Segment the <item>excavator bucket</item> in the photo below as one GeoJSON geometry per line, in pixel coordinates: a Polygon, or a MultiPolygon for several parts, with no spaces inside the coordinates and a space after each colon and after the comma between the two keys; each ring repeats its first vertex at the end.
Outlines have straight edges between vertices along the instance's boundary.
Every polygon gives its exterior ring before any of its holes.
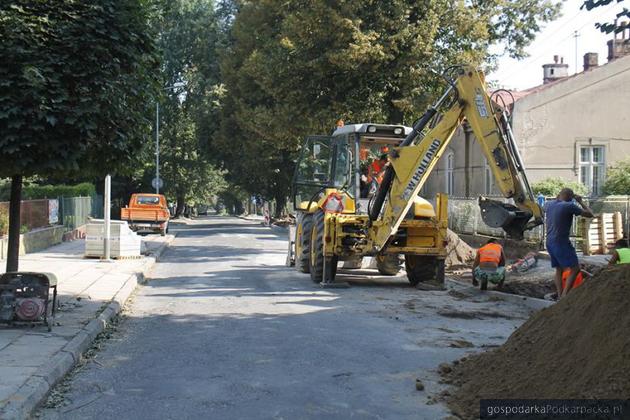
{"type": "Polygon", "coordinates": [[[517,240],[522,240],[529,221],[532,217],[532,213],[523,210],[511,204],[485,198],[480,196],[479,203],[482,219],[486,225],[496,228],[502,228],[510,238],[517,240]]]}

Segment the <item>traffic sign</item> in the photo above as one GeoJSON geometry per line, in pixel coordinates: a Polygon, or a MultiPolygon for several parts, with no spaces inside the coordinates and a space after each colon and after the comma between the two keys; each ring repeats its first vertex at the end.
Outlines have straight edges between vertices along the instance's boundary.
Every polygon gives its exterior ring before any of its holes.
{"type": "Polygon", "coordinates": [[[164,185],[162,178],[153,178],[151,183],[152,187],[157,189],[158,187],[159,189],[163,188],[163,183],[164,185]]]}

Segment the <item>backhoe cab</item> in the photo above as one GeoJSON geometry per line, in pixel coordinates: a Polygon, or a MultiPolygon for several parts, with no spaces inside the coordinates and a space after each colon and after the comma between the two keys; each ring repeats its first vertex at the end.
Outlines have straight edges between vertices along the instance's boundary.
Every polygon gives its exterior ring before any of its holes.
{"type": "Polygon", "coordinates": [[[543,216],[530,188],[522,161],[512,134],[506,107],[498,104],[502,100],[488,96],[482,73],[471,66],[455,66],[447,76],[449,85],[445,93],[412,127],[374,124],[356,124],[338,128],[331,136],[314,136],[307,138],[297,164],[293,185],[293,202],[297,217],[296,229],[290,236],[287,262],[303,272],[310,272],[313,281],[325,284],[334,282],[338,261],[358,262],[365,256],[374,256],[380,273],[394,276],[400,269],[400,255],[404,256],[408,279],[413,286],[423,282],[442,283],[444,278],[444,259],[446,254],[447,196],[437,194],[433,205],[418,195],[458,127],[466,120],[477,138],[500,190],[510,203],[480,198],[482,220],[491,227],[502,227],[511,238],[522,239],[524,231],[542,224],[543,216]]]}

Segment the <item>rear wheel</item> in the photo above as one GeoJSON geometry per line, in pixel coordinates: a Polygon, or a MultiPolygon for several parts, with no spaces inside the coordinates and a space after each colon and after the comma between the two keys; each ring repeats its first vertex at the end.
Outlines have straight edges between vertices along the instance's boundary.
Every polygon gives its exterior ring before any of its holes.
{"type": "Polygon", "coordinates": [[[401,262],[398,254],[386,254],[384,255],[378,255],[375,257],[378,271],[381,275],[390,276],[395,276],[400,271],[401,267],[401,262]]]}
{"type": "Polygon", "coordinates": [[[337,268],[338,257],[324,257],[324,211],[318,210],[312,217],[312,225],[310,237],[310,257],[309,261],[311,278],[313,282],[318,283],[322,282],[329,283],[334,282],[337,268]]]}
{"type": "Polygon", "coordinates": [[[295,242],[295,261],[296,269],[303,273],[310,273],[310,267],[309,262],[310,254],[310,244],[311,240],[310,235],[312,227],[312,214],[299,213],[296,225],[295,242]]]}
{"type": "Polygon", "coordinates": [[[405,255],[405,266],[408,279],[411,285],[415,286],[422,282],[428,282],[435,284],[442,285],[444,282],[444,260],[433,257],[413,255],[405,255]]]}

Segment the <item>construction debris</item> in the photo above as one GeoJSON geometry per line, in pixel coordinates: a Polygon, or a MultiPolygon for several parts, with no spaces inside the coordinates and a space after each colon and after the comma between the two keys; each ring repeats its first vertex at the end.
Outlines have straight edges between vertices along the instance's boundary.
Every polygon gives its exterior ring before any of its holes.
{"type": "Polygon", "coordinates": [[[630,359],[627,352],[630,347],[630,313],[627,309],[630,302],[630,269],[626,266],[617,266],[605,269],[556,304],[539,312],[514,332],[504,345],[490,352],[472,356],[453,365],[451,373],[441,367],[439,371],[458,388],[446,400],[453,413],[462,418],[479,418],[479,400],[483,398],[524,399],[626,399],[630,393],[630,359]]]}
{"type": "Polygon", "coordinates": [[[537,265],[537,256],[535,252],[528,252],[524,257],[516,260],[510,267],[510,271],[525,272],[537,265]]]}
{"type": "Polygon", "coordinates": [[[451,268],[470,264],[475,258],[475,250],[464,241],[454,232],[449,229],[447,232],[447,239],[448,243],[446,248],[447,254],[445,265],[447,268],[451,268]]]}

